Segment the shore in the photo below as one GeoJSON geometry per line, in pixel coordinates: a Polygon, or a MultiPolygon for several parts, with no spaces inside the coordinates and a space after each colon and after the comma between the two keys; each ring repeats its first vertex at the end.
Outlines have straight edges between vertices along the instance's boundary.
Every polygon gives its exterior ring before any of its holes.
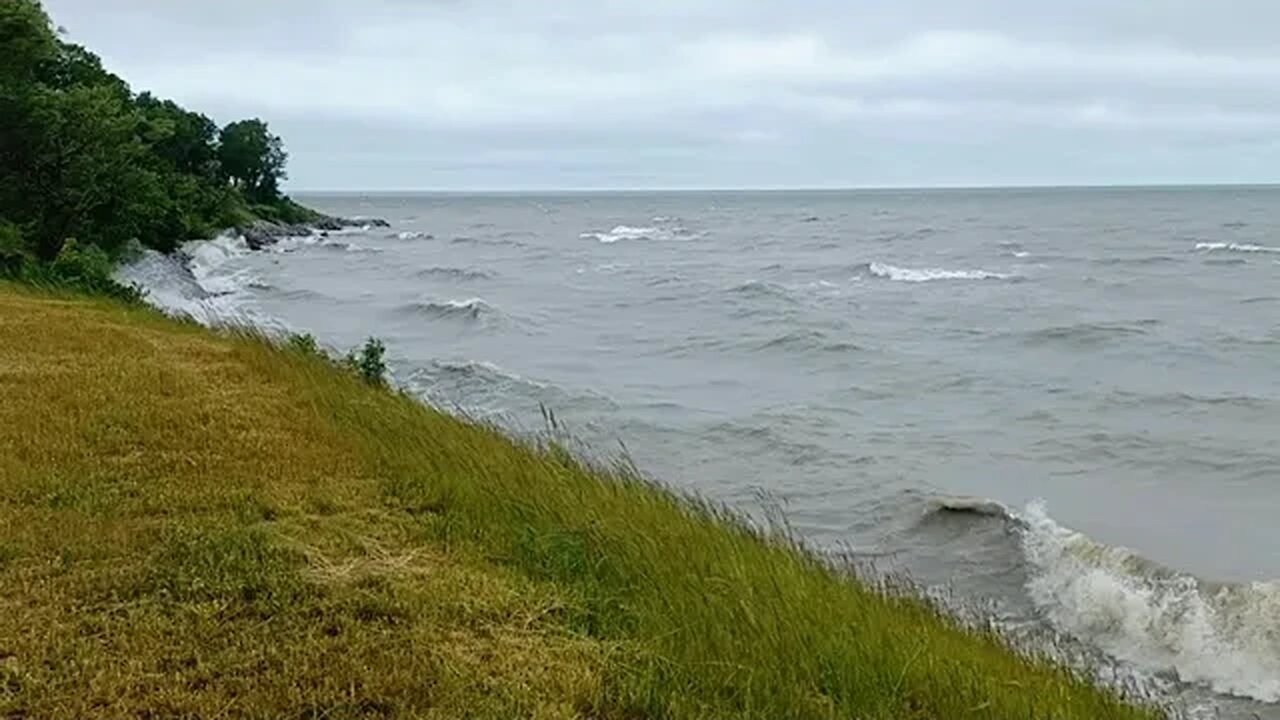
{"type": "Polygon", "coordinates": [[[591,468],[556,447],[538,448],[369,384],[305,349],[276,347],[253,335],[216,332],[106,300],[43,293],[0,282],[0,546],[0,584],[9,589],[0,621],[0,714],[38,717],[201,716],[672,718],[1157,718],[1158,712],[1130,705],[1065,670],[1014,654],[994,636],[963,629],[921,600],[882,593],[777,535],[754,530],[722,510],[677,497],[624,468],[591,468]]]}

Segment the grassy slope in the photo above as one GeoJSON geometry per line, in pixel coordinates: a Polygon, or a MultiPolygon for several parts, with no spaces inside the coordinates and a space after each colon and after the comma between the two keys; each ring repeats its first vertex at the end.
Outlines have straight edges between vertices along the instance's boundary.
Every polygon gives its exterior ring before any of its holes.
{"type": "Polygon", "coordinates": [[[391,393],[375,391],[311,358],[275,349],[255,339],[222,336],[104,301],[60,298],[0,285],[0,624],[0,714],[40,717],[200,716],[311,717],[572,717],[1151,718],[1060,672],[1013,656],[993,640],[959,631],[914,601],[889,600],[833,575],[810,558],[638,482],[583,469],[561,452],[539,452],[391,393]]]}

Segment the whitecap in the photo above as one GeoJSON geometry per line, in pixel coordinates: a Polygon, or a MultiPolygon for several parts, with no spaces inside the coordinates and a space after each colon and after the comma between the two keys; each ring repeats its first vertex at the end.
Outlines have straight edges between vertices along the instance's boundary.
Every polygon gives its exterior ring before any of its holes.
{"type": "Polygon", "coordinates": [[[872,261],[867,267],[868,272],[873,276],[895,281],[916,283],[943,280],[1004,280],[1013,278],[1013,275],[983,270],[955,270],[936,268],[905,268],[872,261]]]}
{"type": "Polygon", "coordinates": [[[1248,253],[1280,253],[1280,247],[1266,246],[1253,244],[1243,243],[1207,242],[1200,242],[1195,245],[1195,250],[1207,251],[1211,252],[1218,251],[1222,251],[1248,253]]]}
{"type": "Polygon", "coordinates": [[[402,313],[421,316],[432,319],[470,322],[501,322],[506,319],[502,312],[481,298],[475,297],[464,299],[452,299],[441,301],[421,301],[409,303],[398,308],[402,313]]]}
{"type": "Polygon", "coordinates": [[[623,225],[619,225],[607,232],[584,232],[579,236],[584,239],[594,239],[602,243],[614,243],[622,240],[663,239],[670,238],[670,234],[657,227],[638,227],[623,225]]]}
{"type": "Polygon", "coordinates": [[[1029,572],[1027,591],[1037,607],[1058,630],[1099,648],[1118,659],[1154,674],[1174,672],[1181,681],[1204,685],[1217,692],[1268,702],[1280,702],[1280,581],[1217,585],[1158,566],[1126,548],[1106,546],[1051,520],[1042,503],[1033,503],[1021,514],[1023,549],[1029,572]]]}

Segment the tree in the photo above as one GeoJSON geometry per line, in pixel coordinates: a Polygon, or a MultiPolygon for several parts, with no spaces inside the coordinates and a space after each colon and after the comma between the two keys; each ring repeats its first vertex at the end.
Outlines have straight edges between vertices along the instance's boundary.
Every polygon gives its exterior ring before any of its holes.
{"type": "Polygon", "coordinates": [[[167,162],[171,169],[177,172],[215,179],[218,172],[217,125],[206,116],[186,110],[172,101],[159,99],[144,91],[133,102],[144,118],[143,139],[159,158],[167,162]]]}
{"type": "Polygon", "coordinates": [[[280,199],[280,182],[287,177],[284,169],[287,158],[281,138],[271,134],[266,123],[259,119],[249,119],[229,124],[221,131],[218,156],[222,172],[251,202],[262,203],[274,202],[280,199]]]}
{"type": "Polygon", "coordinates": [[[57,39],[49,19],[38,2],[31,0],[0,0],[0,93],[10,96],[30,87],[57,59],[59,50],[57,39]]]}
{"type": "Polygon", "coordinates": [[[178,239],[164,237],[173,229],[167,219],[170,203],[161,176],[149,167],[147,147],[137,137],[139,118],[132,108],[120,102],[111,87],[78,87],[64,92],[44,90],[33,95],[27,163],[20,169],[21,202],[11,210],[13,219],[31,225],[29,236],[38,258],[48,261],[57,256],[66,238],[81,237],[111,252],[132,238],[157,247],[178,239]]]}

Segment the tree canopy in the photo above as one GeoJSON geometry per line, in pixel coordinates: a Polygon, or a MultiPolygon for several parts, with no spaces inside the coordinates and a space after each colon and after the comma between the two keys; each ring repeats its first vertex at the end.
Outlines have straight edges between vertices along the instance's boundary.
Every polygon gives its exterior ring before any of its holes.
{"type": "Polygon", "coordinates": [[[270,202],[279,199],[279,182],[286,177],[284,169],[287,158],[281,138],[271,134],[266,123],[258,119],[251,119],[232,123],[223,128],[219,137],[220,143],[218,156],[223,172],[252,202],[270,202]]]}
{"type": "Polygon", "coordinates": [[[260,118],[233,122],[220,129],[211,118],[146,92],[135,93],[122,78],[110,73],[94,53],[61,37],[38,0],[0,0],[0,272],[21,262],[52,263],[71,239],[113,255],[131,241],[167,252],[180,243],[254,218],[251,208],[290,204],[281,193],[287,155],[280,140],[260,118]]]}

